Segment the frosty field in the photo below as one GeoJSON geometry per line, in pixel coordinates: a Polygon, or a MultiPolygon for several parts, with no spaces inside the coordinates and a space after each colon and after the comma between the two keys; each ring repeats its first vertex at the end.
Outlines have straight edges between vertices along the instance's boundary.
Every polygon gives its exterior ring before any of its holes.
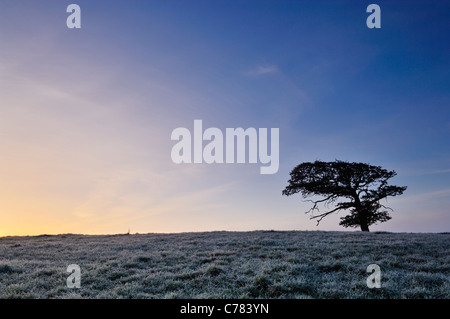
{"type": "Polygon", "coordinates": [[[433,234],[296,231],[255,231],[251,232],[214,232],[171,234],[144,234],[92,236],[67,234],[63,235],[26,237],[0,237],[0,298],[421,298],[450,299],[450,233],[433,234]],[[381,269],[381,288],[367,288],[366,281],[368,275],[366,269],[369,264],[378,264],[381,269]],[[69,264],[78,264],[81,269],[81,288],[68,288],[66,283],[70,273],[65,272],[69,264]]]}

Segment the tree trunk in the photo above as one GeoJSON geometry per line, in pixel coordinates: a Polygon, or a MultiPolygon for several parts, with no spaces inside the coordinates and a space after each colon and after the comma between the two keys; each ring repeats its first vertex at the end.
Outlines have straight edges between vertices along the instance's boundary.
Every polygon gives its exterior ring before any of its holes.
{"type": "Polygon", "coordinates": [[[361,223],[360,227],[361,225],[361,231],[365,231],[369,232],[369,228],[367,224],[368,223],[363,224],[361,223]]]}
{"type": "Polygon", "coordinates": [[[360,211],[359,215],[359,219],[360,223],[361,231],[365,231],[369,232],[369,228],[367,218],[366,213],[361,213],[360,211]]]}
{"type": "Polygon", "coordinates": [[[360,222],[361,231],[365,231],[369,232],[369,228],[368,224],[367,213],[362,206],[359,197],[355,191],[354,197],[355,201],[355,208],[358,214],[359,224],[360,222]]]}

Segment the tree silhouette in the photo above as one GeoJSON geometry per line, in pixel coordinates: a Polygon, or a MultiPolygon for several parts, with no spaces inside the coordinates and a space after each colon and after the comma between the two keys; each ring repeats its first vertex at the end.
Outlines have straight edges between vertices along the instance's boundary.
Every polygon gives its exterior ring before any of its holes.
{"type": "Polygon", "coordinates": [[[360,227],[362,231],[369,231],[369,226],[378,222],[385,222],[391,219],[386,209],[393,210],[381,204],[380,200],[390,196],[400,195],[406,190],[406,186],[398,186],[388,185],[388,180],[396,175],[396,171],[389,171],[380,167],[362,163],[351,163],[337,160],[333,162],[314,161],[314,163],[308,162],[297,165],[290,173],[291,178],[288,185],[281,194],[289,196],[300,192],[304,198],[312,196],[320,196],[325,197],[317,200],[307,200],[314,204],[306,213],[312,212],[311,219],[317,219],[317,225],[324,217],[341,210],[349,210],[350,214],[341,218],[340,226],[349,227],[360,227]],[[319,204],[323,204],[328,207],[331,203],[335,205],[333,209],[320,214],[314,215],[315,210],[319,212],[319,204]],[[339,199],[347,199],[347,201],[335,202],[339,199]]]}

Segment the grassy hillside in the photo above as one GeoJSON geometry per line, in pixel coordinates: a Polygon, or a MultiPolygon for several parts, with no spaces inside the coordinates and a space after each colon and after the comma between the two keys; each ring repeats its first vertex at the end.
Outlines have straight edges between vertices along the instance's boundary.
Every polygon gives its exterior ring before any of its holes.
{"type": "Polygon", "coordinates": [[[252,232],[224,232],[95,236],[71,235],[24,237],[0,237],[0,298],[446,298],[450,298],[450,234],[365,233],[349,232],[256,231],[252,232]],[[368,264],[379,264],[382,272],[381,288],[369,289],[366,284],[368,264]],[[78,264],[81,268],[81,288],[67,288],[66,283],[68,275],[66,269],[69,264],[78,264]]]}

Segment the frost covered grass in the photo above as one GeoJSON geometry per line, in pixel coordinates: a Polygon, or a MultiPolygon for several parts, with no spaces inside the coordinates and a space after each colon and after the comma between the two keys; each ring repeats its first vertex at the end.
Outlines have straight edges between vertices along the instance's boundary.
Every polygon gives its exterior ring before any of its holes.
{"type": "Polygon", "coordinates": [[[63,235],[26,237],[0,237],[0,298],[345,298],[450,298],[450,234],[370,233],[348,232],[292,231],[255,231],[251,232],[214,232],[171,234],[145,234],[92,236],[67,234],[63,235]],[[369,264],[378,264],[381,269],[381,288],[369,289],[366,284],[367,276],[366,269],[369,264]],[[69,264],[78,264],[81,268],[81,288],[67,288],[66,281],[69,274],[66,270],[69,264]]]}

